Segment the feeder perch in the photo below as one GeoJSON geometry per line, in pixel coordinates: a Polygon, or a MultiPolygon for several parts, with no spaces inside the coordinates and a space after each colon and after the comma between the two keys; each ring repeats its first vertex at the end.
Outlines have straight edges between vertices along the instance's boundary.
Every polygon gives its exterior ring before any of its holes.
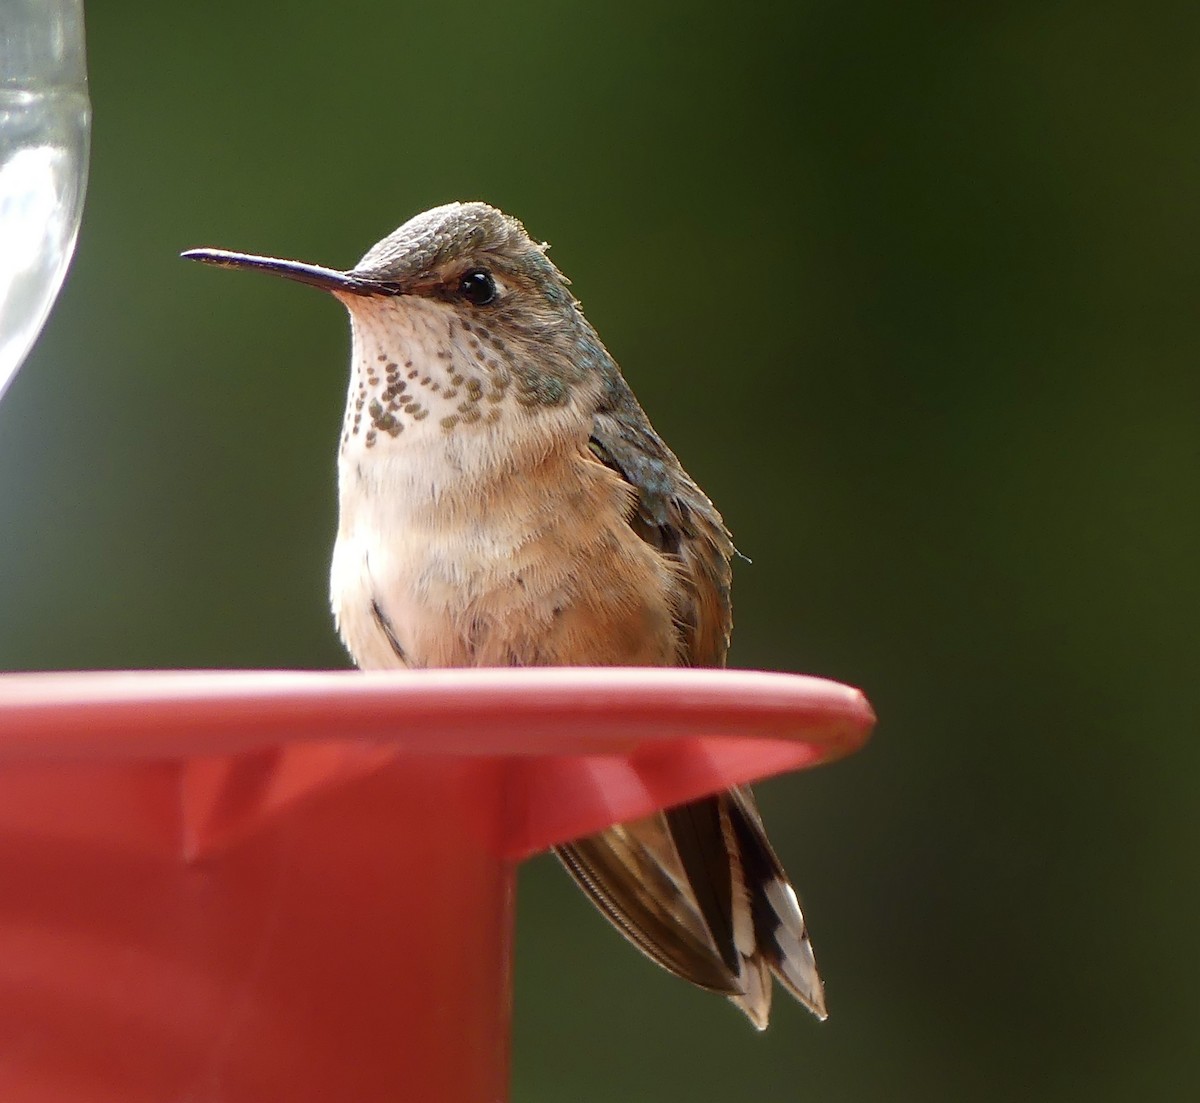
{"type": "Polygon", "coordinates": [[[508,1091],[515,868],[521,858],[613,823],[782,771],[809,767],[850,753],[865,741],[874,719],[861,693],[835,683],[794,675],[701,670],[542,669],[399,672],[161,672],[0,675],[0,1099],[7,1103],[309,1103],[503,1103],[508,1091]]]}

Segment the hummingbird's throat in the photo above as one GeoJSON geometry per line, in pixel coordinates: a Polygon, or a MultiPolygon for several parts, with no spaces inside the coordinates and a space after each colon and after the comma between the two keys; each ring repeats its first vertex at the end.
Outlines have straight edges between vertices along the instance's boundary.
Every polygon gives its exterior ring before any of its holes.
{"type": "Polygon", "coordinates": [[[503,352],[484,344],[488,339],[444,304],[414,298],[377,301],[361,299],[350,303],[353,337],[352,377],[342,441],[343,449],[358,444],[370,450],[387,441],[401,441],[406,434],[444,434],[479,424],[494,424],[504,416],[505,400],[513,383],[514,372],[504,361],[503,352]]]}
{"type": "Polygon", "coordinates": [[[375,448],[392,442],[403,444],[414,436],[457,434],[467,429],[494,426],[509,418],[568,405],[569,387],[559,375],[500,334],[486,316],[468,315],[446,303],[413,296],[382,298],[346,297],[353,330],[353,365],[341,447],[375,448]]]}

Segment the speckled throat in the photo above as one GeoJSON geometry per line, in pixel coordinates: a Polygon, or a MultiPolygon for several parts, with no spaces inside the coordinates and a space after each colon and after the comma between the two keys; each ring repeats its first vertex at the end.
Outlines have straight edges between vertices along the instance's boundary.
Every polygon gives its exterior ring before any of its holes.
{"type": "MultiPolygon", "coordinates": [[[[352,379],[341,443],[343,453],[356,439],[369,450],[385,437],[397,442],[405,432],[426,442],[474,426],[494,426],[507,417],[527,423],[532,413],[567,406],[567,386],[561,378],[539,366],[526,350],[499,335],[484,319],[469,319],[446,303],[417,297],[347,298],[353,329],[352,379]]],[[[519,432],[529,425],[507,427],[519,432]]]]}

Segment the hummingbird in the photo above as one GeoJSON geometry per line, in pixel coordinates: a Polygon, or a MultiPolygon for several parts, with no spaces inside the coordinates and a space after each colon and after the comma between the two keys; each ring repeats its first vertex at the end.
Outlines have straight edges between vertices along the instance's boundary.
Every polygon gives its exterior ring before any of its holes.
{"type": "MultiPolygon", "coordinates": [[[[350,382],[338,453],[339,521],[331,568],[331,604],[338,633],[360,669],[562,665],[721,667],[730,640],[732,538],[717,510],[655,430],[558,269],[518,220],[483,202],[455,202],[418,214],[379,242],[349,271],[208,247],[182,256],[221,267],[263,271],[325,290],[348,309],[352,338],[350,382]]],[[[555,849],[568,873],[614,927],[649,958],[686,981],[729,998],[760,1031],[768,1025],[773,977],[820,1019],[826,1018],[825,996],[797,895],[771,845],[750,789],[738,788],[600,831],[555,849]]]]}

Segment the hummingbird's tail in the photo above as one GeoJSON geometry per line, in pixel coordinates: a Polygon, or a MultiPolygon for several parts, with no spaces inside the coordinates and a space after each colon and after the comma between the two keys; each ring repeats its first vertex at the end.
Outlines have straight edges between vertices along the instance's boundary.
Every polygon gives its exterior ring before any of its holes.
{"type": "Polygon", "coordinates": [[[771,975],[822,1020],[826,1017],[823,989],[797,897],[768,840],[750,790],[736,789],[609,829],[557,849],[560,859],[596,905],[633,944],[663,967],[698,986],[726,995],[761,1030],[767,1026],[771,997],[771,975]]]}

